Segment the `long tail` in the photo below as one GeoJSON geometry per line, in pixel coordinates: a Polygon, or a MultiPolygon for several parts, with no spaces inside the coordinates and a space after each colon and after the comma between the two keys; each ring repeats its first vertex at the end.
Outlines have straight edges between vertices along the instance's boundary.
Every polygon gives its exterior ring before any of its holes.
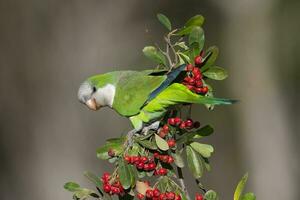
{"type": "Polygon", "coordinates": [[[207,97],[194,93],[191,91],[185,86],[181,84],[177,83],[173,83],[158,95],[144,107],[145,110],[151,112],[155,111],[159,112],[160,111],[164,111],[168,109],[168,107],[178,104],[190,103],[199,104],[221,105],[229,105],[234,103],[238,101],[234,100],[219,98],[215,98],[207,97]]]}

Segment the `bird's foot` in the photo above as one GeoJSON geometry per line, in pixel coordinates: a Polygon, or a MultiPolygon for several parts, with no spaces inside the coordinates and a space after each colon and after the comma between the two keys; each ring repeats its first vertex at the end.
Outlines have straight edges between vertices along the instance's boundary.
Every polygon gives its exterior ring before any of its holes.
{"type": "Polygon", "coordinates": [[[147,135],[150,129],[151,130],[157,130],[159,127],[160,123],[161,122],[158,121],[154,122],[148,126],[146,126],[142,129],[141,133],[144,135],[147,135]]]}

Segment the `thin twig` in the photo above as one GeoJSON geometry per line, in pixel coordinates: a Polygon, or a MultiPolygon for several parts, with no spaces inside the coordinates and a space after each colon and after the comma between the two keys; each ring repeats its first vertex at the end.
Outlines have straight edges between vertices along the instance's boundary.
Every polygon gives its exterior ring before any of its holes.
{"type": "Polygon", "coordinates": [[[198,179],[195,179],[196,182],[198,187],[205,193],[208,191],[203,187],[203,186],[198,179]]]}
{"type": "Polygon", "coordinates": [[[187,200],[191,200],[190,196],[185,185],[184,179],[182,171],[182,169],[178,167],[177,166],[178,180],[181,187],[184,192],[187,199],[187,200]]]}

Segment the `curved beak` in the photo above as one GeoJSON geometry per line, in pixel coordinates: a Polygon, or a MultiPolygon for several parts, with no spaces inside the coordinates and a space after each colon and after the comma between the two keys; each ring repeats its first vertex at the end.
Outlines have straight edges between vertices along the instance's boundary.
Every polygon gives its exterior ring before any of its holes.
{"type": "Polygon", "coordinates": [[[99,109],[101,106],[98,106],[94,98],[91,99],[87,100],[89,101],[86,101],[85,105],[86,104],[88,108],[95,111],[99,109]]]}

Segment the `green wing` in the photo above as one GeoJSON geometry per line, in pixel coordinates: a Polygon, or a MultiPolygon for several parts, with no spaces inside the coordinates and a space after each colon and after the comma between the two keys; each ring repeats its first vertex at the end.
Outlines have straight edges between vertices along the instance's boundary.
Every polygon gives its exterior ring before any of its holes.
{"type": "Polygon", "coordinates": [[[153,91],[162,84],[166,80],[166,76],[157,76],[147,75],[152,72],[148,71],[140,71],[142,72],[134,71],[124,71],[120,73],[118,80],[116,84],[116,92],[113,104],[113,108],[122,116],[131,116],[135,115],[139,113],[141,108],[147,100],[152,91],[153,91]]]}

